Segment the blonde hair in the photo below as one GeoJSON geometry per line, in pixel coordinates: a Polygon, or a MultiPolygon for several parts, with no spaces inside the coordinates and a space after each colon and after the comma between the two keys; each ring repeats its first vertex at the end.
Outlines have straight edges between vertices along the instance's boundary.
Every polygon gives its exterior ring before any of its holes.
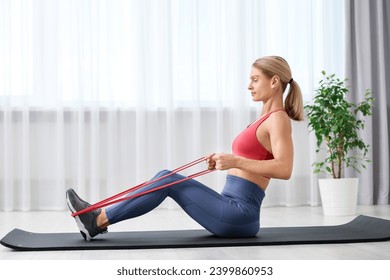
{"type": "Polygon", "coordinates": [[[298,84],[292,77],[291,70],[286,60],[281,57],[277,56],[266,56],[256,60],[252,65],[266,76],[270,78],[276,75],[280,78],[281,83],[282,87],[283,94],[288,84],[290,84],[289,90],[284,102],[284,105],[286,112],[291,119],[299,121],[302,121],[304,118],[302,95],[300,88],[298,84]]]}

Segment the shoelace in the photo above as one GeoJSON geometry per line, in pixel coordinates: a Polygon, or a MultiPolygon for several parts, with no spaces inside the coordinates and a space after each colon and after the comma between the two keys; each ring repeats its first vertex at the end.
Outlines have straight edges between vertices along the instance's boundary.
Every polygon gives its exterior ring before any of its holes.
{"type": "Polygon", "coordinates": [[[161,180],[174,174],[189,168],[205,160],[205,156],[200,158],[173,170],[169,173],[165,175],[149,181],[144,182],[131,188],[112,196],[107,198],[77,212],[71,214],[73,217],[110,205],[141,196],[176,184],[204,175],[211,172],[215,171],[215,169],[207,169],[193,174],[186,177],[182,179],[159,186],[133,195],[127,195],[141,188],[161,180]]]}

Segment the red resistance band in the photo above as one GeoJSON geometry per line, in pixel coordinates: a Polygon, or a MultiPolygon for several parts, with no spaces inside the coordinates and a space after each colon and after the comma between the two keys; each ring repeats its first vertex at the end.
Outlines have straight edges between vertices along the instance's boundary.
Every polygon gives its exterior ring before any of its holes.
{"type": "Polygon", "coordinates": [[[169,173],[165,175],[150,181],[147,181],[115,195],[105,199],[92,205],[77,212],[70,214],[74,217],[97,209],[113,204],[121,202],[125,200],[132,199],[155,191],[174,185],[205,174],[215,171],[215,169],[207,169],[194,174],[188,176],[180,180],[173,182],[147,190],[146,191],[131,195],[126,195],[137,190],[145,186],[149,185],[165,178],[195,165],[205,160],[205,156],[194,161],[173,170],[169,173]]]}

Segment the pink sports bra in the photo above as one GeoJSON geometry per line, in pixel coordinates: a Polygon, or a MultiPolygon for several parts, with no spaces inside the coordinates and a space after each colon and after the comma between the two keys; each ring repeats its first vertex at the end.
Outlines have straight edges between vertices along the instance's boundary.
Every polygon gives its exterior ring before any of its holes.
{"type": "Polygon", "coordinates": [[[243,131],[236,137],[232,144],[232,150],[233,154],[244,157],[249,159],[260,160],[269,160],[274,158],[272,153],[271,153],[261,144],[257,138],[256,133],[258,127],[273,113],[279,111],[284,111],[283,109],[279,109],[270,112],[262,117],[258,120],[251,124],[243,131]]]}

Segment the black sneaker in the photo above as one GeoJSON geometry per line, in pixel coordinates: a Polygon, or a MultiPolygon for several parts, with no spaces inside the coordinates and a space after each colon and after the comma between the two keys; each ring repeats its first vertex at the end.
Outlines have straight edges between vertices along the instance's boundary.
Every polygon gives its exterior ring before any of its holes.
{"type": "MultiPolygon", "coordinates": [[[[107,228],[103,229],[97,226],[96,221],[97,216],[101,213],[101,209],[97,209],[74,217],[81,234],[86,241],[90,241],[94,237],[99,234],[107,232],[107,228]]],[[[68,189],[66,193],[66,198],[68,206],[71,212],[75,213],[92,205],[81,199],[76,193],[73,189],[68,189]]]]}

